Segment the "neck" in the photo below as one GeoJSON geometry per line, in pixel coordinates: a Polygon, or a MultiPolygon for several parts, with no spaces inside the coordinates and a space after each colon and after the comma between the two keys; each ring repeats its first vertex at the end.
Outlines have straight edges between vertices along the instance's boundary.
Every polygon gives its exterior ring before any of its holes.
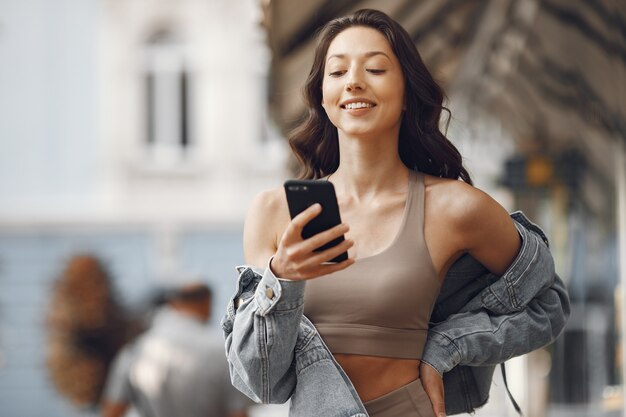
{"type": "Polygon", "coordinates": [[[392,135],[388,137],[368,138],[360,138],[350,137],[339,132],[339,140],[340,160],[338,169],[331,176],[332,181],[336,188],[338,193],[351,196],[358,199],[377,194],[383,190],[401,190],[405,188],[407,183],[409,170],[401,161],[398,151],[398,135],[392,135]]]}

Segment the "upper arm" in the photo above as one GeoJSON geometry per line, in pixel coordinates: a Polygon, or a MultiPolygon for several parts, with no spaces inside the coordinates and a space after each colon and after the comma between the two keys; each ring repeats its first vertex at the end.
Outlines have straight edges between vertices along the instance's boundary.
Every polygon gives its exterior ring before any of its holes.
{"type": "Polygon", "coordinates": [[[454,216],[459,242],[463,250],[475,258],[494,274],[501,275],[508,269],[519,251],[521,244],[521,239],[512,219],[504,208],[487,194],[476,188],[464,185],[464,191],[459,199],[454,216]]]}
{"type": "Polygon", "coordinates": [[[270,257],[276,252],[277,246],[285,224],[289,219],[283,188],[277,188],[271,190],[265,191],[256,196],[251,205],[246,218],[244,226],[243,241],[245,261],[247,264],[259,267],[265,267],[270,257]]]}

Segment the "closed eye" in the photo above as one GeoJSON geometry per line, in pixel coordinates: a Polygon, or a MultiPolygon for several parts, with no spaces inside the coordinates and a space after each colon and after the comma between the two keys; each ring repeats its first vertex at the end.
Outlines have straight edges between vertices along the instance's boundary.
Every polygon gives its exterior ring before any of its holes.
{"type": "Polygon", "coordinates": [[[367,71],[373,74],[382,74],[386,72],[386,70],[382,69],[368,69],[367,71]]]}
{"type": "Polygon", "coordinates": [[[342,70],[338,70],[340,71],[336,71],[329,73],[329,76],[334,77],[338,77],[346,73],[346,71],[342,70]]]}

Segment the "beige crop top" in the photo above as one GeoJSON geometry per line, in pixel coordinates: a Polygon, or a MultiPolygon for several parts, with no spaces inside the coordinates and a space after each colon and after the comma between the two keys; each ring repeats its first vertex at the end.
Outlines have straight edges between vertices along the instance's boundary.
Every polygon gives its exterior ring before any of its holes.
{"type": "Polygon", "coordinates": [[[356,354],[420,360],[427,337],[429,319],[440,288],[440,284],[424,239],[424,182],[422,173],[411,171],[408,193],[400,229],[390,246],[378,254],[359,259],[347,269],[307,281],[305,289],[304,314],[312,321],[332,353],[356,354]]]}

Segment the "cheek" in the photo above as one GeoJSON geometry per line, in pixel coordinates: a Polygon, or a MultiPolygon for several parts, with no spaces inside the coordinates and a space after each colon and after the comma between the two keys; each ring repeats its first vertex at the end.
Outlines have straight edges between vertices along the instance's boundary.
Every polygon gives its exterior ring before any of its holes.
{"type": "Polygon", "coordinates": [[[327,101],[330,97],[330,91],[328,86],[327,83],[324,83],[321,88],[322,96],[322,102],[323,102],[327,101]]]}
{"type": "Polygon", "coordinates": [[[405,105],[405,96],[404,85],[400,85],[394,84],[392,88],[389,89],[391,96],[390,98],[393,97],[394,105],[395,108],[396,106],[401,109],[404,109],[405,105]]]}
{"type": "Polygon", "coordinates": [[[331,111],[332,111],[332,104],[334,100],[332,94],[326,89],[322,88],[322,93],[321,104],[323,108],[324,108],[326,112],[331,111]]]}
{"type": "Polygon", "coordinates": [[[321,103],[324,108],[325,108],[326,99],[328,95],[326,85],[326,83],[323,83],[320,89],[321,89],[321,103]]]}

